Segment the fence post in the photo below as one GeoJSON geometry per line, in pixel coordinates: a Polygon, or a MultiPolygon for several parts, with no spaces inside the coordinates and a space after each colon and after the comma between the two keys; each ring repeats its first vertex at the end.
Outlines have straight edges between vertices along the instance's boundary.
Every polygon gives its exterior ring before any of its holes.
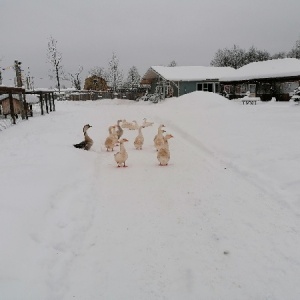
{"type": "Polygon", "coordinates": [[[13,124],[16,124],[16,121],[14,109],[14,105],[13,100],[12,93],[13,92],[9,91],[9,95],[10,111],[13,122],[13,124]]]}
{"type": "Polygon", "coordinates": [[[49,114],[48,101],[48,95],[46,92],[45,94],[44,97],[45,95],[45,100],[46,110],[47,114],[49,114]]]}
{"type": "Polygon", "coordinates": [[[43,93],[41,92],[39,93],[40,99],[40,103],[41,111],[41,115],[44,115],[43,104],[43,93]]]}

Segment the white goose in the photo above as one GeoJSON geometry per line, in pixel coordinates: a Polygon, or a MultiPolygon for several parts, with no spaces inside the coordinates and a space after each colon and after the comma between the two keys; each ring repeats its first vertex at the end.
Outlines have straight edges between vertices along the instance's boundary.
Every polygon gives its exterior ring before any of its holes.
{"type": "Polygon", "coordinates": [[[169,149],[168,140],[174,137],[170,134],[167,134],[164,138],[164,145],[158,150],[157,157],[160,166],[167,166],[170,159],[170,153],[169,149]]]}
{"type": "Polygon", "coordinates": [[[105,146],[108,152],[109,150],[113,151],[116,144],[118,140],[118,138],[115,129],[116,125],[112,126],[110,126],[108,130],[109,130],[109,135],[106,139],[105,142],[105,146]]]}
{"type": "Polygon", "coordinates": [[[124,143],[124,142],[128,142],[128,140],[124,138],[120,140],[119,139],[120,147],[120,151],[115,154],[114,155],[115,161],[117,162],[117,166],[119,167],[123,166],[124,167],[128,167],[125,164],[126,160],[128,159],[128,155],[125,148],[124,143]]]}
{"type": "Polygon", "coordinates": [[[164,143],[164,138],[163,133],[165,132],[162,128],[166,126],[162,124],[158,127],[158,132],[156,136],[154,138],[154,145],[157,151],[159,150],[164,143]]]}
{"type": "Polygon", "coordinates": [[[117,127],[116,125],[117,131],[117,135],[119,140],[120,138],[123,134],[123,130],[121,126],[120,127],[120,122],[123,122],[120,120],[117,121],[117,127]]]}
{"type": "Polygon", "coordinates": [[[131,125],[128,127],[130,131],[131,130],[137,130],[139,127],[138,123],[136,122],[138,121],[133,120],[131,125]]]}
{"type": "Polygon", "coordinates": [[[121,126],[123,128],[128,128],[133,125],[131,122],[127,122],[125,118],[124,120],[123,118],[121,126]]]}
{"type": "Polygon", "coordinates": [[[142,126],[147,127],[151,126],[155,123],[154,122],[150,122],[146,120],[148,119],[144,118],[143,121],[142,126]]]}
{"type": "Polygon", "coordinates": [[[144,128],[144,126],[139,126],[138,133],[138,134],[134,141],[134,145],[137,150],[142,150],[142,147],[144,143],[144,137],[142,133],[142,128],[144,128]]]}

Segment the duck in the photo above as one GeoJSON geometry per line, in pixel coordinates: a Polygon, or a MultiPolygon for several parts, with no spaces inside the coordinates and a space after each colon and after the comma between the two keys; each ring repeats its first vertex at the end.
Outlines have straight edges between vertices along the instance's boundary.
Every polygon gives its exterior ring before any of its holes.
{"type": "Polygon", "coordinates": [[[116,131],[115,132],[116,125],[112,125],[114,126],[109,126],[109,136],[106,138],[105,142],[105,146],[108,152],[109,150],[114,151],[114,146],[115,148],[117,141],[118,143],[118,139],[116,131]]]}
{"type": "Polygon", "coordinates": [[[173,138],[173,135],[169,134],[165,135],[167,136],[164,136],[164,143],[162,147],[158,150],[157,157],[160,166],[167,166],[170,159],[170,153],[169,149],[168,140],[171,138],[173,138]]]}
{"type": "Polygon", "coordinates": [[[138,121],[133,120],[131,125],[128,127],[130,131],[131,130],[137,130],[139,127],[138,123],[136,122],[138,121]]]}
{"type": "Polygon", "coordinates": [[[85,140],[80,143],[72,145],[76,148],[87,150],[90,150],[93,144],[93,141],[89,136],[87,132],[88,129],[92,127],[91,125],[87,124],[83,127],[84,139],[85,140]]]}
{"type": "Polygon", "coordinates": [[[114,155],[115,160],[117,164],[117,167],[128,167],[125,164],[125,163],[128,158],[128,153],[126,151],[124,144],[124,142],[128,142],[128,139],[124,138],[122,138],[122,139],[118,141],[120,145],[120,151],[115,154],[114,155]]]}
{"type": "Polygon", "coordinates": [[[153,125],[155,123],[153,122],[148,122],[146,118],[144,118],[143,121],[142,125],[145,127],[148,127],[153,125]]]}
{"type": "Polygon", "coordinates": [[[161,124],[158,128],[158,132],[156,136],[154,138],[154,145],[157,151],[159,150],[164,143],[164,138],[163,133],[165,132],[162,128],[166,126],[163,124],[161,124]]]}
{"type": "Polygon", "coordinates": [[[131,122],[127,122],[125,118],[124,120],[123,118],[121,126],[123,128],[128,128],[133,125],[131,122]]]}
{"type": "Polygon", "coordinates": [[[121,126],[120,127],[120,122],[122,122],[122,120],[118,120],[117,123],[117,127],[116,125],[117,131],[117,133],[116,131],[118,138],[119,140],[120,138],[123,134],[123,130],[121,126]]]}
{"type": "Polygon", "coordinates": [[[142,150],[142,148],[144,141],[144,137],[142,133],[142,128],[144,128],[144,126],[139,126],[138,133],[138,134],[134,141],[134,145],[137,150],[142,150]]]}

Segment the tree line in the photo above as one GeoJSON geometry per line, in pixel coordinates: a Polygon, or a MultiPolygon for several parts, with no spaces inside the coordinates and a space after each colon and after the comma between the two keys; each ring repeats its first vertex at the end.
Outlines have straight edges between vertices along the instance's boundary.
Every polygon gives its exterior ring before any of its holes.
{"type": "MultiPolygon", "coordinates": [[[[279,52],[272,55],[267,50],[260,50],[253,46],[247,50],[243,49],[236,45],[231,48],[218,49],[210,63],[211,66],[220,67],[232,67],[236,69],[252,62],[283,58],[295,58],[300,59],[300,39],[298,39],[292,49],[287,52],[279,52]]],[[[119,61],[116,54],[114,52],[106,70],[105,68],[99,66],[95,66],[88,72],[89,76],[85,81],[84,89],[94,89],[99,90],[104,88],[104,83],[111,88],[114,93],[120,88],[133,89],[140,86],[141,77],[136,66],[132,66],[129,70],[125,81],[123,72],[120,68],[119,61]]],[[[79,66],[78,70],[74,73],[66,73],[63,68],[62,63],[62,54],[58,51],[57,42],[53,37],[49,37],[47,56],[48,60],[51,66],[50,76],[56,80],[57,88],[60,90],[62,80],[69,80],[76,89],[80,90],[82,87],[82,83],[81,74],[83,70],[83,66],[79,66]]],[[[174,67],[177,65],[176,61],[172,60],[168,67],[174,67]]]]}
{"type": "MultiPolygon", "coordinates": [[[[287,58],[295,58],[300,59],[300,37],[295,43],[291,50],[287,52],[279,52],[272,55],[267,50],[260,50],[253,46],[247,50],[240,48],[237,44],[230,48],[218,49],[210,63],[211,66],[218,67],[232,67],[236,69],[252,62],[262,61],[274,59],[287,58]]],[[[132,66],[129,70],[126,78],[124,81],[124,75],[119,65],[119,61],[116,54],[113,53],[107,69],[97,66],[88,71],[89,77],[85,79],[84,89],[96,89],[98,90],[108,86],[114,91],[116,91],[120,88],[133,89],[140,86],[141,77],[136,66],[132,66]]],[[[77,71],[73,73],[67,73],[64,69],[62,63],[62,55],[57,46],[57,41],[51,36],[48,42],[47,57],[47,61],[51,66],[49,75],[51,79],[55,79],[57,88],[60,92],[61,86],[61,82],[64,80],[70,81],[77,90],[81,89],[83,84],[81,76],[83,70],[83,66],[79,66],[77,71]]],[[[173,60],[167,65],[174,68],[177,64],[175,60],[173,60]]],[[[0,71],[0,85],[2,80],[1,68],[0,71]]],[[[30,86],[29,81],[26,85],[30,86]]],[[[30,80],[29,76],[26,81],[30,80]]]]}
{"type": "Polygon", "coordinates": [[[237,69],[245,65],[253,62],[284,58],[295,58],[300,59],[300,39],[298,39],[293,47],[290,51],[286,52],[279,52],[272,55],[266,50],[260,50],[253,46],[247,50],[243,49],[236,45],[229,49],[227,48],[222,49],[218,49],[213,58],[210,64],[211,66],[220,67],[232,67],[237,69]]]}
{"type": "MultiPolygon", "coordinates": [[[[124,81],[124,76],[123,72],[120,68],[118,56],[113,52],[111,60],[109,61],[107,69],[99,66],[94,67],[88,71],[88,76],[85,80],[83,89],[104,90],[109,86],[112,91],[115,92],[121,88],[131,90],[140,87],[140,83],[141,77],[136,66],[132,66],[129,70],[127,76],[124,81]]],[[[77,90],[81,90],[83,83],[81,78],[81,74],[83,70],[83,66],[79,66],[78,70],[74,73],[68,73],[63,69],[62,62],[62,55],[57,46],[57,41],[51,36],[48,42],[47,60],[51,67],[49,75],[51,79],[55,79],[57,88],[60,92],[61,86],[61,82],[64,80],[70,81],[77,90]]],[[[173,67],[177,65],[174,59],[167,66],[173,67]]]]}

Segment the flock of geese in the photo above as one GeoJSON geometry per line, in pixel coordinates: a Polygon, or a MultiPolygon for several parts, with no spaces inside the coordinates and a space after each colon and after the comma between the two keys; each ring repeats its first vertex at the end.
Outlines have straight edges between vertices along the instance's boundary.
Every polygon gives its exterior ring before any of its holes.
{"type": "MultiPolygon", "coordinates": [[[[117,164],[117,167],[127,167],[126,162],[128,158],[128,154],[125,147],[124,143],[128,142],[128,139],[122,138],[125,129],[132,130],[137,130],[138,133],[134,140],[133,144],[136,150],[142,150],[144,142],[144,137],[142,131],[142,129],[146,127],[153,126],[154,122],[150,122],[144,117],[142,125],[138,125],[137,121],[128,122],[124,119],[125,120],[118,120],[116,125],[109,126],[108,131],[109,134],[106,139],[104,144],[107,151],[114,151],[115,146],[119,146],[119,151],[114,154],[114,158],[117,164]]],[[[158,131],[153,140],[155,148],[157,152],[157,157],[160,166],[167,166],[169,162],[170,158],[170,151],[169,147],[168,140],[174,137],[170,134],[163,134],[167,132],[163,128],[166,126],[162,124],[158,126],[158,131]]],[[[91,125],[87,124],[83,127],[84,139],[81,143],[74,144],[74,147],[86,150],[90,150],[93,144],[93,141],[90,137],[87,132],[91,125]]]]}

